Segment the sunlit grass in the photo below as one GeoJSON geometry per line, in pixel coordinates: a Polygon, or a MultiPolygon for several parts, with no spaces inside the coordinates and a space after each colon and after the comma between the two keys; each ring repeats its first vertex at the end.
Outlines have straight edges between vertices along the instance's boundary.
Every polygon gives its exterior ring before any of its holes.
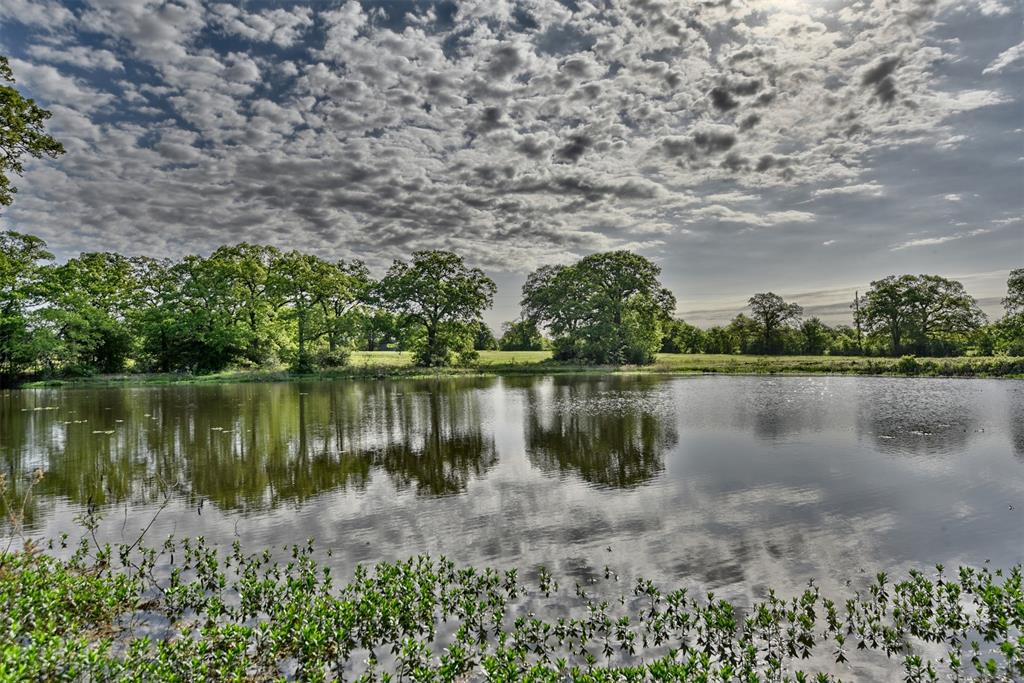
{"type": "Polygon", "coordinates": [[[707,354],[657,354],[654,364],[643,366],[599,366],[553,361],[551,351],[481,351],[476,362],[465,367],[447,368],[416,368],[411,351],[356,351],[351,354],[347,365],[298,375],[285,368],[235,369],[204,375],[170,374],[134,374],[106,375],[36,384],[164,384],[180,382],[224,382],[287,381],[295,379],[330,379],[393,376],[404,377],[417,376],[462,375],[476,373],[514,374],[644,372],[675,374],[823,374],[1001,377],[1024,377],[1024,357],[953,357],[943,358],[828,356],[774,356],[707,354]]]}

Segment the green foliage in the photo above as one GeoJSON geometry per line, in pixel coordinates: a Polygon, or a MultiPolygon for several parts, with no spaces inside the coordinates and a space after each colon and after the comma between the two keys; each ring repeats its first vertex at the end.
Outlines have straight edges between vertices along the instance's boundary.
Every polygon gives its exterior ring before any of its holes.
{"type": "Polygon", "coordinates": [[[39,354],[41,345],[45,340],[30,327],[31,309],[39,303],[41,294],[42,263],[52,258],[41,239],[11,231],[0,232],[0,386],[12,381],[33,363],[39,354]]]}
{"type": "Polygon", "coordinates": [[[546,341],[543,337],[535,321],[528,319],[519,319],[503,323],[502,327],[503,333],[498,343],[498,347],[504,351],[538,351],[546,349],[546,341]]]}
{"type": "Polygon", "coordinates": [[[920,373],[921,366],[918,362],[916,356],[912,355],[904,355],[899,360],[896,366],[896,371],[902,374],[913,375],[920,373]]]}
{"type": "Polygon", "coordinates": [[[275,283],[274,275],[283,257],[278,249],[271,246],[243,243],[235,245],[226,245],[217,249],[208,259],[206,265],[217,284],[225,289],[226,298],[237,306],[230,317],[237,318],[239,329],[237,333],[247,362],[258,365],[268,362],[272,357],[275,344],[275,315],[280,299],[272,290],[275,283]]]}
{"type": "Polygon", "coordinates": [[[833,336],[832,330],[816,317],[811,317],[803,322],[800,327],[800,340],[801,352],[808,355],[823,355],[830,347],[833,336]]]}
{"type": "Polygon", "coordinates": [[[760,340],[756,351],[763,353],[779,353],[784,351],[785,345],[780,336],[785,326],[798,322],[803,310],[799,305],[785,302],[781,297],[771,292],[754,294],[748,301],[760,340]]]}
{"type": "Polygon", "coordinates": [[[415,251],[410,262],[396,260],[371,296],[374,304],[401,317],[403,325],[413,331],[412,346],[417,364],[427,367],[442,366],[471,361],[474,356],[475,324],[479,322],[483,311],[492,304],[496,286],[480,269],[467,267],[460,256],[445,250],[415,251]]]}
{"type": "Polygon", "coordinates": [[[610,566],[605,568],[601,585],[576,586],[573,596],[542,566],[531,584],[523,583],[517,570],[459,567],[445,558],[419,557],[358,568],[349,583],[337,584],[329,569],[318,564],[312,543],[290,547],[288,563],[276,563],[270,551],[247,555],[238,543],[222,551],[200,539],[166,541],[160,549],[138,543],[109,546],[83,539],[68,559],[58,559],[32,547],[0,556],[0,680],[272,680],[288,670],[294,679],[523,680],[836,681],[848,671],[900,677],[909,683],[942,679],[990,681],[1017,680],[1024,674],[1024,599],[1021,566],[1000,570],[960,567],[956,573],[911,571],[897,582],[881,572],[845,594],[827,596],[814,583],[788,599],[771,592],[745,610],[713,595],[691,596],[685,588],[666,590],[643,578],[626,584],[610,566]]]}
{"type": "Polygon", "coordinates": [[[0,55],[0,206],[10,205],[17,190],[11,182],[10,174],[20,175],[24,172],[23,157],[40,158],[44,156],[55,158],[65,152],[62,144],[44,132],[44,124],[52,114],[36,104],[34,100],[23,97],[17,89],[6,83],[14,83],[15,79],[7,58],[0,55]]]}
{"type": "Polygon", "coordinates": [[[1007,316],[1011,316],[1024,315],[1024,268],[1018,268],[1010,271],[1007,284],[1007,295],[1002,301],[1004,308],[1005,306],[1007,316]]]}
{"type": "Polygon", "coordinates": [[[814,317],[794,327],[799,308],[768,292],[750,298],[753,317],[740,314],[727,325],[702,330],[670,317],[675,299],[658,284],[659,269],[644,258],[627,252],[598,253],[569,266],[544,267],[529,276],[523,290],[524,318],[505,324],[498,342],[480,317],[493,298],[494,282],[450,252],[418,252],[410,263],[396,262],[383,282],[375,285],[361,261],[331,263],[313,255],[244,243],[219,248],[207,258],[189,255],[179,261],[88,252],[56,266],[41,239],[13,232],[0,232],[0,385],[26,378],[76,377],[125,371],[199,374],[216,373],[229,369],[280,368],[283,363],[302,373],[345,366],[353,350],[415,350],[419,366],[477,363],[481,350],[537,351],[553,347],[556,360],[595,364],[652,363],[655,353],[887,355],[896,347],[916,355],[1024,355],[1024,312],[1020,312],[1021,269],[1012,271],[1008,285],[1007,316],[983,327],[982,316],[959,283],[932,276],[891,277],[875,282],[859,312],[868,337],[847,326],[829,327],[814,317]],[[552,344],[541,335],[542,325],[556,337],[552,344]]]}
{"type": "Polygon", "coordinates": [[[473,341],[473,349],[476,351],[489,351],[498,349],[498,342],[489,326],[482,321],[477,321],[472,323],[474,340],[473,341]]]}
{"type": "Polygon", "coordinates": [[[746,354],[757,353],[761,347],[761,341],[763,333],[757,321],[741,313],[732,320],[726,329],[733,340],[734,352],[746,354]]]}
{"type": "Polygon", "coordinates": [[[873,282],[864,299],[863,316],[865,326],[870,333],[889,339],[889,351],[896,356],[910,349],[921,355],[953,355],[958,353],[971,334],[983,324],[984,317],[973,298],[967,295],[961,283],[934,275],[889,276],[873,282]]]}
{"type": "Polygon", "coordinates": [[[83,254],[61,265],[45,269],[42,286],[46,304],[38,313],[43,328],[48,330],[56,342],[49,355],[49,365],[69,374],[113,373],[123,370],[133,350],[133,339],[129,325],[129,316],[136,307],[140,284],[135,261],[116,253],[95,252],[83,254]]]}
{"type": "Polygon", "coordinates": [[[339,360],[349,345],[351,335],[346,319],[347,314],[359,303],[366,279],[362,263],[351,265],[330,263],[313,255],[293,251],[276,254],[271,264],[272,273],[268,278],[268,292],[286,305],[286,315],[295,325],[296,347],[291,366],[298,372],[308,372],[315,367],[315,359],[309,349],[309,344],[322,338],[328,340],[327,356],[339,360]]]}
{"type": "Polygon", "coordinates": [[[705,332],[704,337],[703,352],[711,354],[732,354],[737,352],[736,345],[730,330],[721,326],[713,326],[705,332]]]}
{"type": "Polygon", "coordinates": [[[545,266],[530,275],[523,287],[523,317],[547,328],[554,337],[553,344],[557,358],[604,364],[644,364],[651,363],[662,342],[662,321],[670,317],[675,307],[675,297],[659,283],[660,268],[642,256],[625,251],[615,251],[590,255],[569,266],[545,266]]]}
{"type": "Polygon", "coordinates": [[[679,319],[668,319],[662,323],[662,329],[663,335],[661,349],[661,353],[700,353],[703,349],[705,342],[705,334],[702,330],[679,319]]]}

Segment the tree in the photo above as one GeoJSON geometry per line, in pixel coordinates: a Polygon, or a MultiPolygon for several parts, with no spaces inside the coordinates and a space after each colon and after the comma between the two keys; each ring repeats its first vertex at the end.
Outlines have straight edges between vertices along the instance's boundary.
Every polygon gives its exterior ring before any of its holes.
{"type": "Polygon", "coordinates": [[[973,298],[968,295],[960,282],[933,275],[893,275],[871,283],[871,287],[866,294],[863,312],[866,326],[873,333],[889,338],[891,352],[898,356],[905,351],[907,339],[911,341],[913,350],[919,354],[933,353],[946,354],[958,351],[957,343],[963,341],[984,322],[984,316],[973,298]]]}
{"type": "Polygon", "coordinates": [[[731,321],[726,330],[732,342],[733,351],[728,352],[746,354],[756,351],[759,344],[758,340],[763,333],[757,321],[741,313],[731,321]]]}
{"type": "Polygon", "coordinates": [[[700,329],[679,319],[669,319],[663,323],[663,336],[661,348],[662,353],[698,353],[703,349],[705,335],[700,329]]]}
{"type": "Polygon", "coordinates": [[[712,354],[732,354],[736,352],[736,343],[728,328],[717,325],[711,327],[704,332],[704,338],[702,352],[712,354]]]}
{"type": "Polygon", "coordinates": [[[661,345],[661,323],[670,317],[675,307],[675,296],[659,284],[660,268],[641,256],[624,250],[590,255],[571,265],[543,267],[530,275],[523,287],[523,317],[548,328],[554,338],[556,357],[599,363],[650,363],[661,345]]]}
{"type": "Polygon", "coordinates": [[[10,382],[34,363],[38,354],[29,319],[30,309],[38,303],[40,292],[40,276],[43,262],[52,259],[44,241],[36,237],[11,231],[0,232],[0,385],[10,382]]]}
{"type": "Polygon", "coordinates": [[[73,373],[118,372],[124,370],[133,350],[133,339],[128,322],[129,313],[137,304],[138,281],[135,265],[130,258],[111,252],[88,252],[61,265],[47,268],[41,285],[47,304],[38,314],[59,344],[52,350],[51,364],[73,373]]]}
{"type": "Polygon", "coordinates": [[[176,358],[176,348],[180,342],[176,328],[184,313],[180,305],[181,282],[170,259],[139,258],[136,265],[139,307],[130,313],[130,324],[134,335],[138,340],[140,368],[161,372],[169,372],[181,369],[176,358]]]}
{"type": "Polygon", "coordinates": [[[801,343],[801,352],[810,355],[822,355],[829,349],[832,338],[832,330],[816,317],[811,317],[803,322],[800,327],[801,343]]]}
{"type": "Polygon", "coordinates": [[[490,327],[482,321],[477,321],[471,325],[474,327],[474,333],[473,349],[477,351],[486,350],[495,350],[499,347],[497,341],[490,327]]]}
{"type": "MultiPolygon", "coordinates": [[[[363,348],[368,351],[382,351],[391,348],[402,350],[404,340],[403,333],[398,316],[390,312],[379,308],[366,307],[358,311],[355,323],[361,336],[363,348]]],[[[375,290],[373,285],[369,283],[367,292],[371,293],[375,290]]]]}
{"type": "Polygon", "coordinates": [[[781,297],[771,292],[756,294],[747,301],[759,329],[761,338],[761,352],[771,353],[779,351],[779,346],[776,342],[776,337],[780,328],[791,323],[798,322],[803,310],[799,305],[785,302],[781,297]]]}
{"type": "Polygon", "coordinates": [[[863,314],[865,327],[871,332],[877,334],[886,334],[891,342],[891,351],[893,355],[900,355],[903,349],[902,342],[910,324],[910,291],[916,281],[913,275],[898,276],[892,275],[872,283],[864,298],[863,314]]]}
{"type": "Polygon", "coordinates": [[[457,355],[462,361],[472,357],[473,330],[472,325],[492,303],[496,285],[480,269],[467,267],[462,258],[451,252],[441,250],[415,251],[410,262],[396,260],[377,287],[372,300],[383,308],[401,316],[404,323],[414,326],[418,334],[413,343],[416,361],[420,365],[429,367],[451,364],[457,355]]]}
{"type": "Polygon", "coordinates": [[[863,328],[864,318],[859,291],[855,291],[855,298],[850,307],[853,311],[854,328],[856,332],[856,349],[857,353],[863,353],[863,328]]]}
{"type": "Polygon", "coordinates": [[[1004,307],[1006,311],[1007,315],[1013,315],[1024,314],[1024,268],[1020,268],[1011,270],[1007,282],[1007,295],[1002,301],[1004,307]]]}
{"type": "Polygon", "coordinates": [[[62,144],[44,132],[44,122],[52,116],[50,112],[37,105],[34,100],[25,98],[13,87],[3,82],[14,83],[15,79],[6,57],[0,55],[0,206],[10,205],[17,190],[11,182],[9,174],[21,175],[24,171],[22,159],[26,156],[40,158],[44,156],[55,158],[66,151],[62,144]]]}
{"type": "Polygon", "coordinates": [[[174,369],[200,373],[220,371],[244,357],[246,338],[239,324],[241,305],[219,263],[196,256],[189,256],[171,266],[165,292],[161,293],[159,320],[165,326],[161,332],[170,343],[164,351],[167,355],[165,363],[174,369]]]}
{"type": "Polygon", "coordinates": [[[245,357],[253,364],[265,363],[270,359],[274,332],[274,318],[278,303],[271,294],[272,269],[274,264],[280,257],[280,251],[272,246],[251,244],[243,242],[236,245],[224,245],[212,253],[208,260],[210,268],[217,269],[230,293],[238,301],[238,314],[243,327],[245,357]]]}
{"type": "Polygon", "coordinates": [[[992,326],[994,341],[992,345],[992,350],[1011,355],[1024,356],[1024,269],[1015,269],[1010,272],[1007,284],[1007,295],[1002,301],[1007,314],[992,326]]]}
{"type": "Polygon", "coordinates": [[[363,269],[359,263],[353,272],[343,263],[331,263],[313,255],[293,251],[277,255],[272,265],[273,273],[267,291],[285,303],[296,324],[297,354],[293,365],[297,370],[304,371],[311,369],[315,363],[307,345],[324,337],[328,340],[328,359],[333,365],[344,361],[339,354],[343,331],[342,325],[345,314],[357,303],[361,291],[359,276],[363,269]]]}
{"type": "Polygon", "coordinates": [[[503,323],[502,327],[503,333],[498,343],[499,348],[504,351],[535,351],[544,349],[544,339],[535,321],[523,318],[503,323]]]}

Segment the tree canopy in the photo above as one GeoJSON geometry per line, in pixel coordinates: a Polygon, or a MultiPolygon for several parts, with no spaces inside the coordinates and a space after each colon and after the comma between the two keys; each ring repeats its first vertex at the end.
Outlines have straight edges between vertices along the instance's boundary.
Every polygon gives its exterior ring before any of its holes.
{"type": "Polygon", "coordinates": [[[498,342],[498,347],[504,351],[537,351],[545,349],[545,341],[535,321],[530,319],[518,319],[503,324],[502,329],[503,333],[498,342]]]}
{"type": "Polygon", "coordinates": [[[26,156],[40,158],[44,156],[55,158],[65,152],[63,145],[44,131],[44,124],[51,116],[50,112],[36,104],[32,99],[23,97],[17,89],[7,83],[13,84],[15,79],[7,58],[0,55],[0,206],[10,205],[17,190],[11,180],[11,174],[20,175],[24,172],[23,160],[26,156]]]}
{"type": "Polygon", "coordinates": [[[761,340],[761,351],[767,353],[775,352],[779,347],[777,335],[780,328],[791,323],[798,322],[803,312],[802,307],[796,304],[785,302],[782,297],[771,292],[754,294],[748,301],[753,317],[757,324],[761,340]]]}
{"type": "Polygon", "coordinates": [[[887,336],[890,341],[892,353],[898,355],[909,349],[918,354],[943,353],[943,347],[979,328],[985,319],[975,300],[964,291],[962,283],[935,275],[909,275],[891,276],[872,282],[865,296],[864,321],[870,332],[887,336]]]}
{"type": "Polygon", "coordinates": [[[1010,271],[1007,284],[1007,296],[1001,301],[1006,311],[1007,315],[1013,315],[1024,314],[1024,268],[1018,268],[1010,271]]]}
{"type": "Polygon", "coordinates": [[[849,325],[829,326],[814,316],[800,322],[801,307],[768,291],[749,298],[750,311],[705,331],[671,316],[676,300],[659,282],[660,269],[642,256],[621,251],[595,254],[568,265],[542,267],[529,275],[523,287],[522,318],[504,324],[498,341],[481,317],[493,300],[496,284],[479,269],[468,267],[460,256],[446,251],[417,251],[409,261],[397,260],[378,283],[360,261],[330,261],[309,253],[247,243],[222,246],[206,257],[192,255],[173,260],[91,251],[57,264],[40,238],[11,231],[0,233],[0,384],[29,376],[43,377],[124,372],[214,372],[229,368],[288,366],[301,371],[345,365],[352,350],[414,350],[417,364],[429,366],[473,362],[477,350],[500,348],[507,351],[553,349],[556,359],[605,364],[646,363],[657,353],[900,355],[1024,355],[1024,268],[1010,271],[1003,317],[990,326],[961,283],[933,275],[893,275],[874,282],[858,307],[865,336],[849,325]]]}
{"type": "Polygon", "coordinates": [[[372,300],[377,305],[400,316],[407,325],[414,327],[417,333],[413,341],[416,363],[425,366],[441,366],[472,357],[476,329],[473,324],[479,321],[484,310],[491,306],[497,285],[479,269],[468,267],[460,256],[444,250],[415,251],[410,262],[396,260],[377,287],[372,300]]]}
{"type": "Polygon", "coordinates": [[[659,283],[660,268],[642,256],[626,251],[613,251],[590,255],[571,265],[542,267],[529,276],[523,288],[523,317],[547,328],[553,336],[556,357],[595,363],[650,363],[661,345],[662,323],[670,317],[675,307],[675,297],[659,283]]]}

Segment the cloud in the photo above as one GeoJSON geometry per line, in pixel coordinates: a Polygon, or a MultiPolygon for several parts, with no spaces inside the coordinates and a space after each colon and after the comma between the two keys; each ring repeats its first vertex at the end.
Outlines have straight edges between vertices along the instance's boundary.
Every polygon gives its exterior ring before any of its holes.
{"type": "Polygon", "coordinates": [[[1024,42],[1022,42],[1001,52],[982,72],[984,75],[991,74],[1000,73],[1011,68],[1020,68],[1024,63],[1024,42]]]}
{"type": "Polygon", "coordinates": [[[745,211],[738,211],[722,205],[711,205],[691,211],[692,221],[707,220],[714,220],[729,223],[735,223],[753,227],[768,227],[785,223],[803,223],[815,221],[816,217],[814,213],[792,210],[757,213],[745,211]]]}
{"type": "Polygon", "coordinates": [[[872,181],[872,182],[823,188],[815,190],[813,194],[816,197],[820,197],[840,195],[854,195],[881,196],[885,194],[885,189],[883,185],[872,181]]]}
{"type": "Polygon", "coordinates": [[[97,49],[80,46],[56,46],[39,44],[31,46],[28,51],[33,58],[53,64],[66,64],[85,69],[93,70],[124,71],[124,65],[113,52],[105,49],[97,49]]]}
{"type": "Polygon", "coordinates": [[[35,64],[15,58],[8,61],[17,79],[28,87],[32,95],[45,101],[65,105],[84,114],[90,114],[115,99],[114,95],[96,90],[80,79],[69,76],[52,66],[43,64],[35,64]]]}
{"type": "Polygon", "coordinates": [[[901,60],[900,56],[896,55],[881,58],[871,66],[865,70],[861,78],[862,85],[871,86],[876,97],[885,104],[890,104],[894,101],[896,94],[895,82],[892,76],[901,60]]]}
{"type": "Polygon", "coordinates": [[[74,14],[67,8],[58,3],[51,0],[5,0],[0,5],[0,19],[4,19],[9,23],[18,23],[27,26],[55,29],[68,24],[74,20],[74,14]]]}
{"type": "Polygon", "coordinates": [[[291,47],[313,24],[313,8],[297,6],[288,11],[281,8],[256,12],[248,12],[238,7],[224,3],[213,5],[212,12],[215,22],[227,33],[251,40],[262,42],[271,42],[280,47],[291,47]]]}
{"type": "MultiPolygon", "coordinates": [[[[333,257],[360,256],[376,268],[421,247],[456,248],[475,261],[518,272],[551,261],[631,244],[661,258],[677,247],[673,239],[705,245],[716,233],[735,234],[735,227],[806,225],[832,218],[830,211],[844,197],[896,196],[898,184],[874,171],[881,155],[975,145],[983,134],[958,123],[973,111],[1013,101],[1013,93],[941,75],[945,65],[974,58],[966,41],[952,43],[942,26],[964,14],[947,3],[843,3],[831,13],[783,3],[580,3],[578,9],[547,1],[462,4],[453,15],[424,3],[407,8],[348,0],[328,9],[310,1],[271,6],[197,0],[107,0],[52,8],[53,23],[21,0],[2,3],[4,24],[27,36],[12,65],[20,82],[54,112],[53,127],[72,152],[55,162],[31,163],[17,201],[4,220],[41,234],[62,250],[109,248],[112,235],[138,252],[176,255],[209,249],[228,240],[268,241],[333,257]]],[[[1005,45],[992,46],[984,58],[1005,50],[988,68],[1007,73],[1005,45]]],[[[941,196],[946,188],[928,187],[923,196],[941,196]]]]}
{"type": "Polygon", "coordinates": [[[992,232],[992,229],[979,228],[971,231],[937,237],[919,238],[892,245],[889,251],[897,251],[905,249],[926,246],[935,246],[946,243],[972,237],[983,235],[992,232]]]}

